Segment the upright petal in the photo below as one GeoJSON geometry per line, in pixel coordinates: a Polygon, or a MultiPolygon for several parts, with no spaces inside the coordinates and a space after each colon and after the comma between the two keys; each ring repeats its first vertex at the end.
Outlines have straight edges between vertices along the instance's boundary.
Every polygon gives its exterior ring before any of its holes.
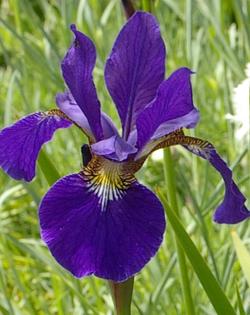
{"type": "Polygon", "coordinates": [[[75,40],[74,42],[68,51],[62,62],[62,70],[63,76],[74,98],[86,117],[96,140],[102,139],[103,135],[101,123],[100,106],[93,80],[92,73],[96,59],[96,53],[94,45],[88,37],[76,30],[74,24],[71,28],[75,36],[75,40]]]}
{"type": "MultiPolygon", "coordinates": [[[[77,104],[72,95],[70,92],[65,92],[63,93],[58,93],[56,96],[56,102],[61,111],[64,113],[71,119],[79,126],[83,129],[86,134],[90,138],[92,142],[95,142],[95,138],[92,132],[88,121],[86,117],[80,108],[77,104]]],[[[101,123],[103,131],[104,138],[108,138],[119,133],[109,116],[103,112],[101,112],[101,123]]]]}
{"type": "Polygon", "coordinates": [[[198,121],[199,117],[198,111],[194,106],[192,96],[192,89],[190,80],[191,70],[184,68],[180,68],[174,72],[171,76],[160,85],[156,98],[151,103],[139,116],[136,122],[138,135],[137,136],[137,145],[140,150],[150,139],[155,139],[163,136],[180,128],[193,128],[198,121]]]}
{"type": "Polygon", "coordinates": [[[162,241],[165,225],[164,213],[162,205],[153,193],[143,186],[134,181],[124,192],[118,191],[107,200],[103,208],[103,199],[106,195],[104,186],[92,190],[84,174],[73,174],[59,180],[47,193],[41,203],[39,212],[42,238],[48,246],[52,254],[59,263],[77,277],[93,275],[118,282],[123,281],[140,271],[143,267],[156,253],[162,241]]]}
{"type": "Polygon", "coordinates": [[[105,78],[107,87],[117,107],[121,120],[123,128],[123,136],[126,141],[135,124],[136,118],[146,105],[155,97],[158,86],[164,80],[165,66],[165,47],[160,33],[159,26],[155,18],[150,14],[143,12],[137,12],[130,18],[119,34],[116,40],[111,53],[107,61],[105,71],[105,78]]]}
{"type": "Polygon", "coordinates": [[[35,166],[38,155],[42,145],[51,139],[55,131],[59,128],[68,128],[72,123],[54,113],[53,110],[45,113],[36,113],[29,115],[18,121],[14,124],[0,131],[0,165],[7,174],[17,180],[23,179],[27,181],[31,181],[35,175],[35,166]]]}
{"type": "Polygon", "coordinates": [[[78,106],[70,92],[66,92],[64,93],[58,93],[56,96],[56,101],[57,105],[63,113],[64,113],[73,121],[80,127],[83,129],[87,136],[89,136],[94,141],[95,138],[92,132],[88,121],[86,117],[80,107],[78,106]]]}

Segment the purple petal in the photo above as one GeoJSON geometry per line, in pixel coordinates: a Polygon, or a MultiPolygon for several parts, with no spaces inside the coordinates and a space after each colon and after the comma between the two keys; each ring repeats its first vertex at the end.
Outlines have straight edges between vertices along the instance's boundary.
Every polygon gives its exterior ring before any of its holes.
{"type": "Polygon", "coordinates": [[[107,61],[105,71],[105,78],[107,87],[116,105],[122,122],[123,132],[123,138],[127,140],[129,134],[132,130],[138,115],[144,108],[155,96],[158,86],[164,80],[165,66],[165,47],[160,33],[159,26],[155,18],[150,14],[143,12],[138,12],[132,16],[121,30],[116,40],[111,53],[107,61]]]}
{"type": "Polygon", "coordinates": [[[115,281],[123,281],[140,271],[144,266],[156,253],[162,241],[165,225],[164,213],[162,205],[153,193],[143,186],[135,182],[117,199],[108,201],[104,211],[100,199],[88,186],[82,174],[73,174],[59,180],[47,193],[41,203],[39,211],[42,238],[48,246],[52,254],[59,263],[77,277],[91,275],[115,281]]]}
{"type": "MultiPolygon", "coordinates": [[[[81,127],[90,138],[94,139],[94,136],[91,130],[90,126],[86,117],[80,108],[77,104],[72,95],[69,91],[64,93],[58,93],[56,96],[56,102],[61,111],[64,113],[71,119],[79,126],[81,127]]],[[[118,132],[110,117],[106,114],[102,112],[101,113],[101,122],[103,130],[104,138],[108,138],[114,135],[118,135],[118,132]]]]}
{"type": "Polygon", "coordinates": [[[136,123],[138,134],[137,145],[140,150],[150,139],[156,139],[160,133],[160,137],[169,133],[182,127],[189,128],[195,126],[198,121],[199,117],[198,113],[194,106],[192,98],[192,89],[190,80],[191,70],[184,68],[180,68],[174,72],[171,76],[160,85],[156,98],[152,102],[139,116],[136,123]],[[167,132],[164,134],[164,129],[167,132]]]}
{"type": "Polygon", "coordinates": [[[0,165],[7,174],[17,180],[23,179],[27,181],[31,181],[35,175],[35,166],[38,154],[43,144],[51,140],[54,133],[58,128],[68,128],[72,123],[52,113],[46,112],[48,113],[35,113],[25,117],[14,124],[0,131],[0,165]]]}
{"type": "Polygon", "coordinates": [[[246,199],[239,189],[235,183],[232,178],[232,171],[228,168],[227,164],[223,161],[216,151],[213,151],[211,155],[209,160],[210,162],[222,176],[225,183],[225,195],[224,199],[222,203],[216,210],[214,214],[214,221],[218,223],[234,224],[242,221],[250,217],[250,213],[244,204],[246,199]]]}
{"type": "Polygon", "coordinates": [[[77,31],[75,26],[70,27],[75,35],[75,41],[69,49],[62,62],[62,70],[63,76],[74,98],[88,120],[92,132],[97,140],[102,139],[103,133],[101,123],[100,106],[93,81],[92,73],[96,59],[96,53],[94,45],[90,39],[79,31],[77,31]]]}
{"type": "Polygon", "coordinates": [[[209,143],[203,147],[195,147],[191,145],[183,146],[193,153],[209,161],[214,168],[220,173],[224,181],[225,185],[225,193],[224,200],[216,210],[214,214],[214,221],[221,224],[235,224],[240,222],[250,217],[250,213],[244,204],[246,199],[239,189],[235,183],[232,178],[232,171],[223,160],[216,151],[214,147],[209,143]]]}
{"type": "Polygon", "coordinates": [[[101,122],[103,130],[104,136],[104,138],[108,138],[112,136],[117,135],[119,134],[117,129],[112,120],[106,113],[102,112],[101,113],[101,122]]]}
{"type": "Polygon", "coordinates": [[[185,115],[180,117],[169,120],[161,124],[156,130],[151,138],[151,140],[159,139],[160,138],[172,132],[184,127],[187,128],[194,128],[196,125],[200,117],[199,112],[195,107],[194,109],[189,112],[185,115]]]}
{"type": "Polygon", "coordinates": [[[128,157],[129,155],[137,152],[137,149],[133,146],[124,140],[118,135],[116,135],[104,140],[102,140],[92,145],[91,146],[92,151],[97,155],[103,156],[110,159],[120,161],[125,161],[128,157]]]}
{"type": "Polygon", "coordinates": [[[70,92],[66,92],[64,93],[58,93],[56,96],[56,102],[61,111],[67,115],[73,121],[84,130],[86,134],[90,137],[94,139],[94,136],[89,125],[88,121],[86,117],[80,108],[75,101],[73,97],[70,92]]]}

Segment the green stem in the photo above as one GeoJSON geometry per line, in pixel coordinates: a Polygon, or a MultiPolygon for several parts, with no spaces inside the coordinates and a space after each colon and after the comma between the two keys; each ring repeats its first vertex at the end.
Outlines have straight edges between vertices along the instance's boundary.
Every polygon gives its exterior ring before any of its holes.
{"type": "Polygon", "coordinates": [[[131,305],[133,289],[134,281],[134,277],[131,278],[123,282],[117,283],[118,282],[109,281],[109,284],[112,295],[113,303],[114,301],[115,313],[117,315],[131,315],[131,305]]]}
{"type": "Polygon", "coordinates": [[[148,12],[152,12],[152,5],[151,0],[142,0],[142,6],[143,10],[148,12]]]}
{"type": "MultiPolygon", "coordinates": [[[[187,315],[195,315],[194,305],[191,294],[190,283],[188,275],[185,255],[183,250],[178,241],[176,235],[175,238],[176,248],[179,265],[180,272],[181,276],[181,285],[185,303],[185,307],[187,315]]],[[[164,173],[167,186],[167,194],[170,206],[175,212],[179,218],[179,212],[177,200],[177,196],[175,178],[175,171],[170,149],[168,148],[164,150],[164,173]]]]}

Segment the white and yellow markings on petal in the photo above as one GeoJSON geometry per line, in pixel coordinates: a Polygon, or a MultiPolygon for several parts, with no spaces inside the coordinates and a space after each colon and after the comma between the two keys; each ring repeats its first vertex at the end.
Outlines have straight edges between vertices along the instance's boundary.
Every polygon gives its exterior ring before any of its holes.
{"type": "Polygon", "coordinates": [[[101,206],[101,210],[105,211],[109,201],[119,200],[123,197],[127,190],[136,179],[135,178],[132,171],[130,173],[123,163],[118,163],[98,156],[94,156],[87,166],[83,168],[82,174],[84,180],[87,184],[88,189],[99,197],[99,203],[101,206]]]}

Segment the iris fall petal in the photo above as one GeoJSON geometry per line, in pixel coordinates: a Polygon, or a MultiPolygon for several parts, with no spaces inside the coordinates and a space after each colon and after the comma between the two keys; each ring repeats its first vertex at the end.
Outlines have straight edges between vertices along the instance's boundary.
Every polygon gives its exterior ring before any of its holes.
{"type": "Polygon", "coordinates": [[[7,174],[17,180],[23,179],[27,181],[31,181],[35,175],[35,166],[38,155],[42,145],[51,139],[55,131],[59,128],[68,128],[72,123],[63,118],[52,114],[48,113],[35,113],[27,116],[18,121],[14,124],[0,131],[0,165],[7,174]]]}
{"type": "Polygon", "coordinates": [[[118,281],[123,281],[135,274],[155,255],[162,241],[165,225],[165,221],[163,207],[155,195],[145,187],[135,182],[125,191],[121,198],[114,200],[109,200],[104,211],[101,206],[100,199],[96,193],[90,190],[82,174],[74,174],[65,177],[58,181],[47,193],[41,203],[39,212],[42,238],[48,246],[52,254],[59,263],[77,277],[81,277],[92,274],[102,278],[118,281]]]}
{"type": "Polygon", "coordinates": [[[183,146],[193,153],[209,161],[212,166],[219,172],[223,179],[225,184],[225,193],[223,201],[216,210],[214,214],[214,221],[221,224],[235,224],[240,222],[250,217],[250,211],[246,208],[245,203],[246,199],[237,186],[232,177],[232,172],[223,159],[219,155],[211,144],[207,142],[203,142],[206,144],[202,149],[202,147],[188,146],[189,145],[183,146]]]}
{"type": "Polygon", "coordinates": [[[244,204],[246,199],[239,189],[235,183],[232,178],[232,172],[225,162],[221,158],[216,151],[213,151],[209,159],[210,162],[222,176],[225,183],[225,196],[223,201],[219,207],[216,210],[214,214],[214,220],[218,223],[233,224],[238,223],[250,217],[250,213],[244,204]]]}

